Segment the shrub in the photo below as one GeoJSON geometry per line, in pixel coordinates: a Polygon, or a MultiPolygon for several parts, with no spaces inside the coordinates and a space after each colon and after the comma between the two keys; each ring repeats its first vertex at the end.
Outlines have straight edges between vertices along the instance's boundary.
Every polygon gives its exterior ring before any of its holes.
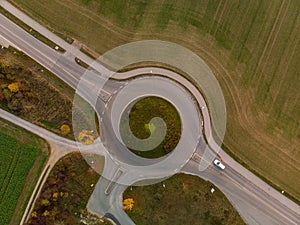
{"type": "Polygon", "coordinates": [[[8,85],[8,89],[12,92],[15,93],[19,91],[19,84],[17,82],[13,82],[15,83],[12,83],[8,85]]]}
{"type": "Polygon", "coordinates": [[[65,136],[69,134],[71,130],[69,126],[65,124],[63,124],[60,128],[61,134],[65,136]]]}

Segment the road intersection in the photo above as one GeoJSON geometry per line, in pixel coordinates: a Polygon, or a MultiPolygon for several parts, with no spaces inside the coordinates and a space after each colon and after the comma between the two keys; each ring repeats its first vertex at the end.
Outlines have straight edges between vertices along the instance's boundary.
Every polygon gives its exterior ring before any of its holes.
{"type": "MultiPolygon", "coordinates": [[[[248,224],[297,224],[300,220],[300,210],[299,206],[285,197],[235,161],[229,156],[214,142],[211,132],[211,126],[208,108],[201,94],[193,84],[175,72],[159,68],[143,68],[121,73],[114,74],[115,79],[121,80],[151,73],[162,75],[177,82],[190,91],[201,107],[201,112],[204,123],[203,131],[208,144],[199,136],[199,143],[194,150],[201,157],[205,149],[212,149],[211,153],[211,157],[215,157],[216,151],[226,164],[226,170],[222,172],[218,170],[214,166],[210,166],[204,171],[199,168],[199,163],[191,158],[178,172],[193,174],[210,181],[225,193],[225,194],[248,224]]],[[[60,37],[51,38],[55,36],[53,33],[47,37],[57,43],[67,51],[64,55],[50,48],[37,40],[29,34],[8,20],[4,16],[0,15],[0,36],[7,41],[13,46],[21,50],[52,72],[68,84],[75,89],[82,76],[86,71],[75,62],[75,56],[88,62],[93,61],[73,46],[63,41],[57,42],[60,37]]],[[[94,190],[104,190],[100,195],[105,201],[101,207],[105,209],[121,222],[121,224],[134,224],[122,209],[121,198],[123,192],[128,184],[123,185],[120,180],[127,171],[119,167],[115,167],[112,170],[104,170],[104,173],[110,171],[109,174],[105,174],[101,177],[109,178],[98,183],[99,187],[94,190]]],[[[102,109],[107,102],[109,97],[117,94],[121,87],[125,87],[131,82],[123,81],[109,81],[104,89],[107,96],[103,96],[103,103],[98,105],[102,109]]],[[[53,137],[44,130],[38,134],[50,142],[58,142],[68,146],[73,151],[78,150],[77,143],[73,143],[62,138],[53,137]]],[[[108,151],[103,150],[101,153],[105,156],[106,161],[105,166],[110,165],[115,165],[115,161],[110,155],[108,151]]],[[[100,74],[107,74],[109,71],[101,65],[95,67],[100,74]]],[[[19,125],[30,130],[33,125],[22,122],[14,122],[19,125]]],[[[48,30],[35,23],[35,29],[43,34],[48,30]]],[[[13,117],[1,111],[1,116],[7,119],[13,117]]],[[[95,96],[85,95],[84,97],[88,102],[95,96]]],[[[18,11],[18,16],[23,17],[27,17],[18,11]]],[[[0,0],[1,5],[6,4],[6,1],[0,0]]],[[[27,18],[25,21],[31,25],[31,21],[27,18]]],[[[9,6],[11,10],[14,7],[9,6]]]]}

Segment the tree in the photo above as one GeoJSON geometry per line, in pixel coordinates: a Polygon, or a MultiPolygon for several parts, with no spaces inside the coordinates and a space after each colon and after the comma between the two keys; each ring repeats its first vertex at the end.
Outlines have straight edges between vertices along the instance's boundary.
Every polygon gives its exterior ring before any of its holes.
{"type": "Polygon", "coordinates": [[[63,124],[60,128],[61,134],[65,136],[69,134],[71,130],[69,126],[65,124],[63,124]]]}
{"type": "Polygon", "coordinates": [[[18,82],[13,82],[15,83],[12,83],[8,85],[8,89],[12,92],[15,93],[19,91],[19,86],[18,82]]]}
{"type": "Polygon", "coordinates": [[[53,193],[52,197],[54,198],[52,199],[56,201],[59,196],[59,194],[60,193],[57,192],[53,193]]]}
{"type": "Polygon", "coordinates": [[[128,199],[124,199],[123,204],[123,209],[126,210],[132,210],[134,205],[134,200],[131,198],[126,198],[128,199]]]}
{"type": "Polygon", "coordinates": [[[95,138],[92,134],[91,131],[86,130],[82,130],[79,134],[78,136],[78,140],[83,144],[85,145],[89,145],[93,143],[95,138]]]}
{"type": "Polygon", "coordinates": [[[47,210],[45,210],[42,215],[42,216],[46,216],[45,217],[50,215],[50,212],[47,210]]]}
{"type": "Polygon", "coordinates": [[[43,206],[49,206],[50,205],[50,201],[47,199],[43,199],[41,203],[43,206]]]}
{"type": "Polygon", "coordinates": [[[37,212],[35,211],[34,210],[31,214],[32,218],[37,218],[37,212]]]}

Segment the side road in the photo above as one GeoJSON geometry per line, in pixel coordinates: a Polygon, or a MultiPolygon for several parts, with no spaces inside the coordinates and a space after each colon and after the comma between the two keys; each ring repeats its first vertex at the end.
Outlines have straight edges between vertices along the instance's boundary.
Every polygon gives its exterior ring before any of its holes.
{"type": "MultiPolygon", "coordinates": [[[[84,146],[81,144],[76,142],[59,136],[43,128],[33,124],[18,117],[4,110],[0,109],[0,117],[31,132],[46,140],[50,146],[50,155],[48,160],[41,174],[30,198],[22,218],[20,225],[23,225],[30,215],[31,211],[33,210],[34,204],[41,191],[42,188],[51,170],[58,160],[70,153],[78,151],[83,149],[85,153],[90,153],[99,154],[99,152],[96,152],[95,149],[99,150],[99,146],[92,145],[90,146],[84,146]]],[[[98,138],[95,143],[96,145],[100,139],[98,138]]]]}

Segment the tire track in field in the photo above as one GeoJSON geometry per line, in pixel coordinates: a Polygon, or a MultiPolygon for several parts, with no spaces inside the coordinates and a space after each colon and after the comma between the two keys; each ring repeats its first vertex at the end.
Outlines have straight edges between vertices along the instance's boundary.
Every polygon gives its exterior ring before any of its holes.
{"type": "Polygon", "coordinates": [[[280,79],[279,84],[276,89],[276,92],[274,96],[274,101],[272,103],[272,107],[269,108],[272,108],[275,103],[275,100],[278,96],[283,83],[284,83],[285,78],[284,80],[284,78],[286,75],[289,68],[290,63],[293,58],[293,57],[295,53],[296,48],[299,42],[299,39],[298,39],[295,44],[293,49],[292,47],[292,51],[289,56],[290,56],[289,59],[286,64],[284,72],[282,74],[282,79],[280,79]]]}
{"type": "Polygon", "coordinates": [[[243,25],[248,22],[244,22],[249,20],[249,18],[247,16],[249,12],[251,7],[249,5],[251,4],[249,0],[249,2],[247,6],[247,8],[241,19],[240,24],[242,24],[242,25],[237,33],[241,33],[241,35],[238,39],[240,40],[237,42],[235,41],[233,46],[232,49],[239,49],[238,51],[240,52],[239,55],[238,59],[240,59],[241,51],[242,51],[241,49],[245,47],[245,44],[248,38],[250,31],[252,27],[252,23],[250,23],[250,25],[248,29],[247,35],[243,35],[243,30],[245,30],[245,27],[243,25]]]}
{"type": "MultiPolygon", "coordinates": [[[[266,143],[267,142],[259,142],[262,146],[264,148],[268,149],[268,148],[264,146],[271,145],[274,149],[278,149],[281,153],[276,155],[281,159],[286,162],[286,164],[291,167],[289,168],[295,168],[298,172],[299,170],[295,165],[297,164],[297,160],[287,153],[283,147],[278,145],[278,147],[274,142],[274,140],[272,140],[272,136],[266,134],[264,135],[263,136],[265,141],[270,140],[266,143]],[[290,160],[285,160],[288,158],[290,160]]],[[[245,112],[244,116],[245,122],[249,125],[248,129],[246,126],[245,128],[246,132],[251,126],[251,133],[257,133],[258,135],[263,132],[257,132],[257,127],[253,125],[258,122],[261,121],[265,121],[266,119],[258,110],[254,109],[257,114],[258,115],[256,121],[255,119],[251,113],[251,109],[248,104],[248,110],[243,111],[245,112]]],[[[296,47],[299,41],[299,39],[297,39],[295,44],[291,54],[289,54],[290,58],[289,59],[289,64],[293,57],[291,56],[295,53],[296,47]]],[[[248,96],[251,100],[250,102],[255,102],[255,92],[252,91],[252,95],[248,96]]],[[[291,143],[288,142],[284,139],[280,138],[280,141],[276,142],[282,142],[284,141],[287,145],[291,143]]],[[[284,75],[286,74],[288,70],[287,66],[285,70],[284,75]]],[[[289,8],[290,2],[289,2],[286,8],[289,8]]],[[[299,26],[299,24],[297,24],[296,33],[299,26]]],[[[279,93],[279,89],[277,89],[277,94],[279,93]]],[[[283,79],[281,79],[281,83],[283,83],[283,79]]],[[[275,180],[276,181],[279,186],[282,186],[275,180]]],[[[286,18],[282,18],[283,20],[286,18]]],[[[282,23],[283,21],[281,21],[281,25],[282,23]]],[[[282,84],[279,85],[282,86],[282,84]]],[[[284,15],[286,14],[285,12],[284,15]]]]}
{"type": "MultiPolygon", "coordinates": [[[[285,21],[287,12],[290,6],[291,0],[289,0],[286,6],[281,19],[277,31],[276,29],[275,35],[273,39],[269,50],[266,59],[264,61],[263,66],[262,66],[260,75],[257,82],[259,83],[260,82],[263,75],[265,71],[265,68],[271,54],[275,44],[277,40],[278,35],[281,29],[283,22],[285,21]]],[[[278,16],[280,14],[279,12],[278,16]]]]}
{"type": "Polygon", "coordinates": [[[220,26],[220,23],[222,19],[224,13],[228,3],[228,0],[225,0],[225,2],[220,15],[217,22],[217,26],[214,32],[213,36],[215,36],[220,26]]]}
{"type": "Polygon", "coordinates": [[[5,187],[5,185],[7,178],[10,174],[10,171],[13,166],[16,155],[16,152],[13,156],[12,160],[9,162],[8,169],[6,171],[5,176],[4,176],[0,186],[0,198],[1,202],[4,194],[4,191],[2,191],[5,187]]]}
{"type": "Polygon", "coordinates": [[[2,193],[0,199],[0,201],[1,203],[6,193],[11,182],[13,176],[18,164],[22,150],[21,151],[21,146],[18,146],[17,150],[12,161],[8,170],[9,171],[6,175],[4,182],[1,187],[1,191],[2,193]],[[6,184],[5,186],[5,181],[7,181],[6,184]]]}
{"type": "MultiPolygon", "coordinates": [[[[282,161],[284,161],[286,166],[293,169],[295,172],[300,170],[295,166],[298,162],[296,158],[292,157],[293,156],[285,151],[287,145],[291,144],[290,143],[280,136],[276,138],[278,138],[275,142],[274,135],[270,135],[265,132],[264,127],[266,125],[260,126],[255,126],[255,124],[264,123],[267,119],[267,115],[260,111],[255,107],[251,107],[251,104],[255,102],[255,92],[251,91],[252,94],[248,96],[250,104],[246,105],[246,107],[242,114],[245,126],[241,123],[240,123],[244,129],[246,131],[250,134],[254,134],[253,138],[260,144],[262,150],[263,149],[270,150],[270,145],[274,149],[279,150],[280,154],[276,153],[276,157],[282,161]],[[280,145],[284,142],[286,146],[280,145]],[[255,113],[251,113],[252,109],[255,113]],[[260,131],[257,130],[260,129],[260,131]]],[[[281,177],[275,177],[266,176],[275,184],[283,188],[286,186],[282,186],[281,181],[277,179],[281,177]],[[274,177],[276,180],[273,180],[274,177]]],[[[272,158],[272,164],[275,165],[277,161],[272,158]]],[[[265,172],[261,170],[260,173],[262,174],[265,172]]],[[[262,169],[260,166],[258,169],[262,169]]]]}
{"type": "MultiPolygon", "coordinates": [[[[255,141],[261,151],[255,152],[266,159],[271,160],[272,165],[276,165],[277,161],[274,157],[269,159],[269,153],[274,152],[278,160],[282,162],[284,161],[286,166],[290,168],[296,169],[297,160],[290,155],[285,152],[283,147],[278,144],[285,140],[281,138],[275,141],[273,136],[266,133],[263,125],[266,120],[265,115],[255,107],[251,105],[255,100],[255,95],[249,93],[247,96],[250,102],[243,104],[241,108],[237,108],[238,113],[237,114],[238,123],[244,132],[249,135],[250,139],[251,140],[255,141]],[[275,149],[278,151],[271,150],[269,149],[275,149]]],[[[243,162],[244,160],[248,165],[249,163],[256,166],[255,167],[262,175],[270,180],[275,184],[283,188],[281,181],[278,180],[279,176],[269,175],[265,173],[266,167],[260,166],[252,160],[250,160],[243,158],[243,162]]],[[[242,153],[239,151],[235,154],[239,155],[242,153]]],[[[236,95],[233,96],[235,99],[236,95]]],[[[234,142],[233,138],[231,138],[234,142]]]]}
{"type": "Polygon", "coordinates": [[[270,32],[265,45],[262,53],[260,57],[254,73],[253,80],[257,80],[254,78],[257,77],[258,72],[263,61],[267,50],[270,43],[271,39],[273,35],[279,19],[284,5],[285,5],[286,0],[283,0],[280,6],[279,12],[278,12],[272,27],[271,32],[270,32]]]}
{"type": "Polygon", "coordinates": [[[2,201],[3,197],[3,193],[5,192],[2,192],[2,189],[5,188],[4,186],[7,176],[9,176],[10,169],[12,166],[14,160],[15,154],[14,155],[14,156],[12,160],[10,162],[7,170],[0,185],[0,194],[1,192],[0,197],[0,201],[2,201]]]}
{"type": "MultiPolygon", "coordinates": [[[[289,68],[289,66],[292,60],[295,53],[297,47],[299,43],[299,38],[295,38],[292,42],[292,43],[288,45],[289,47],[284,50],[286,50],[288,49],[292,51],[287,54],[288,56],[288,60],[286,60],[285,67],[284,71],[283,71],[282,75],[282,79],[279,80],[279,84],[277,89],[276,87],[276,91],[274,95],[274,100],[277,99],[278,96],[280,92],[280,90],[284,82],[284,80],[283,78],[286,77],[287,72],[289,68]],[[293,47],[290,47],[291,46],[293,47]]],[[[293,33],[296,32],[295,37],[297,37],[298,32],[300,29],[300,23],[298,22],[298,23],[296,22],[296,25],[291,29],[294,29],[290,36],[292,36],[293,33]]],[[[273,108],[273,106],[275,103],[275,101],[272,102],[272,107],[269,108],[273,108]]],[[[299,18],[299,13],[296,20],[297,21],[299,21],[298,18],[299,18]]],[[[284,54],[283,55],[284,57],[284,54]]]]}
{"type": "MultiPolygon", "coordinates": [[[[117,35],[121,40],[126,41],[133,35],[134,35],[134,32],[132,32],[127,29],[121,27],[112,22],[108,19],[106,19],[99,15],[94,12],[92,12],[83,7],[80,6],[71,1],[66,1],[68,2],[62,1],[55,1],[59,8],[59,6],[64,6],[62,7],[70,8],[70,5],[74,7],[72,8],[81,9],[76,11],[84,18],[93,22],[100,27],[101,27],[109,32],[110,32],[117,35]]],[[[44,25],[51,28],[52,30],[52,25],[48,22],[48,18],[42,14],[38,16],[41,17],[44,25]]],[[[81,35],[79,39],[86,39],[86,37],[81,35]]],[[[27,11],[24,11],[29,15],[33,15],[27,11]]],[[[41,2],[41,7],[44,6],[41,2]]],[[[70,30],[67,32],[70,33],[70,30]]],[[[71,32],[73,32],[72,30],[71,28],[71,32]]]]}
{"type": "Polygon", "coordinates": [[[218,3],[217,9],[212,20],[211,26],[210,27],[208,33],[210,33],[215,22],[218,14],[223,1],[224,0],[220,0],[219,5],[218,3]]]}
{"type": "Polygon", "coordinates": [[[59,1],[58,4],[60,4],[69,9],[72,4],[74,8],[81,9],[76,12],[89,19],[103,27],[109,31],[113,33],[119,34],[120,35],[124,37],[122,38],[127,38],[135,33],[135,32],[130,31],[127,29],[118,25],[114,22],[110,22],[112,21],[110,19],[106,19],[105,16],[103,16],[90,10],[83,6],[77,5],[79,4],[74,3],[74,1],[69,1],[65,2],[63,1],[59,1]]]}

